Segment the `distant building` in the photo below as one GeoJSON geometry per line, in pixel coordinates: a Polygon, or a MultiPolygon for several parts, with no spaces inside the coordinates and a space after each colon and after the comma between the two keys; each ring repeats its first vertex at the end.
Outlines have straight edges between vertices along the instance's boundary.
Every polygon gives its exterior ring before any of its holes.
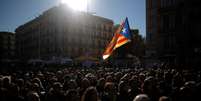
{"type": "Polygon", "coordinates": [[[189,64],[199,64],[201,59],[201,39],[201,29],[200,31],[201,25],[200,15],[201,11],[201,1],[199,0],[147,0],[146,3],[146,7],[147,31],[146,36],[147,36],[146,40],[148,50],[147,51],[147,52],[150,56],[158,58],[158,59],[174,63],[189,64]]]}
{"type": "Polygon", "coordinates": [[[0,60],[3,61],[9,60],[14,58],[15,54],[15,34],[10,32],[0,32],[0,60]]]}
{"type": "Polygon", "coordinates": [[[41,15],[33,20],[21,26],[16,29],[16,39],[18,56],[23,59],[51,59],[57,57],[69,57],[73,58],[86,55],[90,55],[98,58],[101,57],[106,45],[110,40],[112,36],[113,21],[109,19],[89,14],[84,12],[72,11],[65,6],[61,5],[60,6],[52,8],[46,11],[41,15]]]}

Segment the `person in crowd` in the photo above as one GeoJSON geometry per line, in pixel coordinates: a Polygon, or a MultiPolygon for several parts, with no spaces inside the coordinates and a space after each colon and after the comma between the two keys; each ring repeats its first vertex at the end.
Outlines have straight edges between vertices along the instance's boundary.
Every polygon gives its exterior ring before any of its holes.
{"type": "Polygon", "coordinates": [[[81,82],[82,85],[81,86],[79,89],[79,93],[81,97],[82,96],[85,90],[90,86],[90,82],[87,78],[83,78],[81,82]]]}
{"type": "Polygon", "coordinates": [[[72,89],[71,89],[66,92],[65,101],[80,101],[80,97],[78,92],[76,91],[78,90],[72,89]]]}
{"type": "Polygon", "coordinates": [[[40,89],[39,85],[36,83],[35,83],[31,85],[31,88],[27,94],[27,101],[40,101],[40,97],[38,93],[37,94],[38,89],[40,89]]]}
{"type": "Polygon", "coordinates": [[[96,88],[91,86],[92,87],[88,87],[83,94],[81,98],[81,101],[99,101],[97,89],[96,91],[96,88]]]}
{"type": "Polygon", "coordinates": [[[112,82],[106,82],[104,88],[104,92],[102,96],[101,97],[101,101],[116,101],[117,97],[117,92],[116,94],[117,91],[114,83],[112,82]]]}
{"type": "Polygon", "coordinates": [[[65,97],[64,92],[62,89],[63,89],[63,85],[59,82],[55,82],[53,85],[52,89],[51,87],[46,97],[46,101],[64,101],[65,97]]]}
{"type": "Polygon", "coordinates": [[[118,92],[117,97],[117,101],[129,101],[129,86],[128,82],[124,81],[120,81],[119,85],[118,86],[118,92]]]}
{"type": "Polygon", "coordinates": [[[165,96],[161,96],[159,99],[159,101],[171,101],[169,97],[165,96]]]}
{"type": "Polygon", "coordinates": [[[106,82],[104,78],[100,78],[97,82],[96,88],[98,92],[100,97],[102,97],[104,93],[104,87],[106,82]]]}
{"type": "Polygon", "coordinates": [[[151,100],[152,101],[157,101],[160,95],[159,95],[156,81],[153,76],[148,76],[144,81],[143,87],[142,90],[143,88],[143,93],[147,94],[150,98],[151,100]]]}
{"type": "Polygon", "coordinates": [[[150,98],[145,94],[140,94],[136,96],[133,100],[134,101],[150,101],[150,98]]]}
{"type": "Polygon", "coordinates": [[[137,96],[137,95],[142,93],[141,90],[141,86],[139,80],[138,82],[138,77],[136,76],[132,76],[130,80],[129,81],[130,90],[129,93],[129,97],[130,101],[132,101],[135,96],[137,96]]]}

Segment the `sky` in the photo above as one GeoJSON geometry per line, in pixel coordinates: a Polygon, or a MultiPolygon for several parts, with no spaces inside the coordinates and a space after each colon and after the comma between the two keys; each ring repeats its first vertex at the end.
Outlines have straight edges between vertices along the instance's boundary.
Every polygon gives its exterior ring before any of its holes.
{"type": "MultiPolygon", "coordinates": [[[[88,4],[88,8],[89,12],[95,12],[95,15],[101,16],[107,18],[108,18],[114,21],[114,24],[119,24],[126,17],[128,17],[130,28],[135,29],[139,29],[141,35],[145,37],[146,32],[146,28],[145,5],[145,0],[89,0],[92,1],[88,4]]],[[[14,32],[17,27],[35,18],[40,15],[45,11],[52,7],[57,6],[60,4],[60,0],[0,0],[0,31],[5,31],[14,32]]]]}

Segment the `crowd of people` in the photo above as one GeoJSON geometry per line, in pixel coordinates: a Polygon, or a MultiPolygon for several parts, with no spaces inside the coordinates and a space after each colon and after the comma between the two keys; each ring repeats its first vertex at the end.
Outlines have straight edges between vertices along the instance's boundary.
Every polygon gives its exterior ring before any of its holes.
{"type": "Polygon", "coordinates": [[[23,70],[18,70],[10,72],[0,72],[0,100],[3,101],[194,101],[196,100],[201,101],[199,94],[201,94],[201,71],[197,70],[191,70],[168,68],[163,68],[159,67],[155,68],[145,68],[141,67],[135,68],[108,68],[98,67],[88,68],[68,67],[63,68],[45,69],[23,70]]]}

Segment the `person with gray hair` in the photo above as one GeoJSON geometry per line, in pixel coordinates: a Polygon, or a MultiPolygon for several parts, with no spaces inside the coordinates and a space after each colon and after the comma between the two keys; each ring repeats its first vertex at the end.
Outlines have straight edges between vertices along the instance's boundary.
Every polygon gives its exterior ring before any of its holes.
{"type": "Polygon", "coordinates": [[[161,96],[159,99],[159,101],[171,101],[169,97],[165,96],[161,96]]]}
{"type": "Polygon", "coordinates": [[[145,94],[140,94],[136,96],[133,101],[150,101],[150,98],[145,94]]]}

